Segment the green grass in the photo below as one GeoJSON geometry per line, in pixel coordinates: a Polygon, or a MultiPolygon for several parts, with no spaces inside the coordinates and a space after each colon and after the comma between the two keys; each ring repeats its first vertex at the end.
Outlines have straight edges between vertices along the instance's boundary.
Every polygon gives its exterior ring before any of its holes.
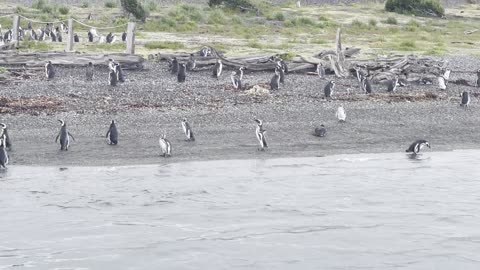
{"type": "Polygon", "coordinates": [[[383,21],[383,23],[393,25],[397,25],[398,23],[397,19],[394,17],[388,17],[387,19],[383,21]]]}
{"type": "Polygon", "coordinates": [[[39,51],[45,52],[46,51],[50,51],[54,48],[50,45],[50,43],[43,42],[29,41],[22,41],[24,42],[20,42],[19,49],[21,51],[26,51],[30,52],[39,51]]]}
{"type": "Polygon", "coordinates": [[[145,43],[145,48],[153,50],[156,49],[163,49],[176,50],[185,48],[184,44],[179,42],[166,42],[153,41],[145,43]]]}

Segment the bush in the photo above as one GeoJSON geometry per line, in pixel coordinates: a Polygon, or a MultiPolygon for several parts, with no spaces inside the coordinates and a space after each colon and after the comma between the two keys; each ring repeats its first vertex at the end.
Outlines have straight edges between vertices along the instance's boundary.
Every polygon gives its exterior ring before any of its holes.
{"type": "Polygon", "coordinates": [[[278,12],[274,14],[274,16],[275,20],[280,21],[284,21],[285,19],[285,17],[283,13],[282,12],[278,12]]]}
{"type": "Polygon", "coordinates": [[[383,22],[386,24],[397,25],[398,23],[396,18],[394,17],[389,17],[383,22]]]}
{"type": "Polygon", "coordinates": [[[253,4],[248,0],[209,0],[208,4],[210,7],[214,7],[222,5],[222,4],[231,9],[237,9],[241,7],[244,8],[253,9],[255,8],[253,4]]]}
{"type": "Polygon", "coordinates": [[[151,1],[146,5],[146,9],[147,7],[148,11],[153,12],[157,10],[158,8],[158,6],[156,2],[152,1],[151,1]]]}
{"type": "Polygon", "coordinates": [[[137,0],[121,0],[120,2],[123,9],[125,13],[129,15],[132,14],[137,20],[141,20],[142,22],[146,22],[147,13],[142,5],[137,2],[137,0]]]}
{"type": "Polygon", "coordinates": [[[88,8],[89,7],[89,3],[88,2],[84,2],[81,4],[81,8],[88,8]]]}
{"type": "Polygon", "coordinates": [[[428,16],[436,16],[441,17],[444,15],[445,11],[441,4],[436,0],[387,0],[385,3],[385,10],[387,11],[394,12],[402,14],[410,14],[428,16]]]}
{"type": "Polygon", "coordinates": [[[374,19],[370,19],[369,22],[369,26],[374,27],[378,26],[377,25],[377,21],[374,19]]]}
{"type": "Polygon", "coordinates": [[[60,8],[59,6],[59,10],[60,14],[65,15],[67,15],[69,12],[69,7],[65,6],[61,6],[60,8]]]}
{"type": "Polygon", "coordinates": [[[106,1],[104,5],[105,5],[106,8],[116,8],[117,6],[116,2],[112,1],[106,1]]]}

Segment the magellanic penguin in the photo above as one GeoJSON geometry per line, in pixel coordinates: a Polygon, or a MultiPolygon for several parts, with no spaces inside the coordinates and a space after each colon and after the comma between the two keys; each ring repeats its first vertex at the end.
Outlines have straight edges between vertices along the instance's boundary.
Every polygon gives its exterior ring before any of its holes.
{"type": "Polygon", "coordinates": [[[361,83],[364,77],[365,77],[363,73],[361,72],[360,68],[356,67],[355,69],[356,73],[356,77],[359,83],[361,83]]]}
{"type": "Polygon", "coordinates": [[[268,147],[265,136],[266,130],[263,129],[263,124],[262,120],[256,119],[253,120],[257,122],[257,124],[256,131],[255,131],[258,142],[259,141],[261,148],[260,148],[257,150],[263,151],[268,147]]]}
{"type": "Polygon", "coordinates": [[[61,128],[57,136],[56,137],[55,142],[58,142],[59,137],[60,139],[60,143],[61,147],[60,150],[64,150],[67,151],[70,144],[70,137],[75,141],[74,137],[70,134],[64,121],[60,119],[61,120],[57,120],[61,123],[61,128]]]}
{"type": "Polygon", "coordinates": [[[76,32],[74,35],[74,42],[77,43],[80,41],[79,38],[78,34],[76,32]]]}
{"type": "Polygon", "coordinates": [[[4,136],[4,142],[5,146],[8,150],[12,150],[12,143],[9,136],[6,124],[4,123],[0,123],[0,129],[1,129],[0,133],[0,137],[3,136],[4,136]]]}
{"type": "Polygon", "coordinates": [[[280,84],[280,73],[278,65],[275,69],[275,72],[272,78],[271,79],[270,84],[271,90],[279,90],[280,84]]]}
{"type": "Polygon", "coordinates": [[[117,86],[118,76],[117,71],[115,66],[114,65],[113,69],[109,69],[108,80],[108,84],[111,86],[117,86]]]}
{"type": "Polygon", "coordinates": [[[186,66],[187,70],[190,71],[194,70],[196,67],[196,61],[194,55],[195,54],[190,54],[190,56],[186,66]]]}
{"type": "Polygon", "coordinates": [[[365,93],[369,94],[372,93],[372,87],[370,83],[370,82],[367,77],[363,77],[362,79],[361,86],[362,84],[362,89],[365,93]]]}
{"type": "Polygon", "coordinates": [[[235,71],[232,71],[231,75],[231,79],[233,87],[237,90],[242,88],[241,81],[239,77],[235,71]]]}
{"type": "Polygon", "coordinates": [[[182,122],[182,126],[184,133],[187,138],[186,141],[195,141],[194,133],[193,132],[186,118],[183,118],[182,122]]]}
{"type": "Polygon", "coordinates": [[[114,120],[112,120],[110,125],[109,129],[106,134],[106,138],[109,138],[109,144],[112,145],[117,145],[118,143],[118,132],[114,120]]]}
{"type": "Polygon", "coordinates": [[[462,97],[460,106],[465,107],[463,108],[467,109],[469,105],[471,100],[470,98],[470,94],[466,91],[464,91],[461,96],[462,97]]]}
{"type": "Polygon", "coordinates": [[[171,63],[171,74],[177,74],[179,69],[179,63],[176,57],[173,57],[173,59],[171,63]]]}
{"type": "Polygon", "coordinates": [[[125,77],[122,69],[119,63],[115,63],[115,69],[117,76],[117,81],[122,82],[122,83],[125,82],[125,77]]]}
{"type": "Polygon", "coordinates": [[[213,72],[213,77],[218,78],[219,78],[221,74],[223,69],[223,65],[221,60],[219,59],[217,59],[217,60],[214,67],[213,72]]]}
{"type": "Polygon", "coordinates": [[[314,132],[314,136],[321,137],[325,137],[326,135],[326,129],[324,125],[322,123],[321,126],[319,128],[315,128],[314,132]]]}
{"type": "Polygon", "coordinates": [[[329,100],[330,100],[333,94],[334,89],[335,85],[335,83],[332,79],[324,88],[324,94],[326,99],[329,100]]]}
{"type": "Polygon", "coordinates": [[[170,157],[171,155],[171,143],[166,139],[166,135],[164,134],[162,134],[159,140],[159,144],[162,152],[162,156],[165,157],[170,157]]]}
{"type": "Polygon", "coordinates": [[[337,110],[336,115],[337,119],[341,122],[346,122],[346,113],[343,107],[344,106],[340,106],[337,110]]]}
{"type": "Polygon", "coordinates": [[[446,69],[443,75],[444,78],[447,82],[449,79],[451,71],[450,69],[446,69]]]}
{"type": "Polygon", "coordinates": [[[398,79],[399,79],[397,75],[393,80],[388,81],[387,91],[390,92],[395,92],[396,90],[396,88],[398,84],[398,79]]]}
{"type": "Polygon", "coordinates": [[[283,84],[285,80],[285,71],[282,65],[282,62],[280,61],[277,62],[277,67],[279,74],[279,82],[283,84]]]}
{"type": "Polygon", "coordinates": [[[186,65],[183,63],[179,65],[179,69],[177,75],[177,81],[180,82],[185,82],[186,76],[186,65]]]}
{"type": "Polygon", "coordinates": [[[93,80],[94,72],[94,67],[92,62],[89,62],[86,67],[86,79],[87,81],[91,81],[93,80]]]}
{"type": "Polygon", "coordinates": [[[45,72],[47,80],[50,80],[54,78],[55,74],[55,69],[52,63],[50,62],[52,61],[48,61],[45,66],[45,72]]]}
{"type": "Polygon", "coordinates": [[[207,57],[211,55],[211,49],[208,47],[203,47],[200,52],[200,55],[203,57],[207,57]]]}
{"type": "Polygon", "coordinates": [[[326,73],[325,72],[325,68],[324,68],[322,63],[318,63],[320,64],[317,64],[317,74],[321,80],[322,79],[325,78],[326,73]]]}
{"type": "Polygon", "coordinates": [[[440,90],[446,90],[447,86],[447,82],[448,82],[446,78],[445,79],[444,75],[442,75],[437,78],[438,82],[438,85],[440,90]]]}
{"type": "Polygon", "coordinates": [[[480,87],[480,69],[478,70],[477,71],[477,76],[476,85],[475,83],[476,87],[480,87]]]}
{"type": "Polygon", "coordinates": [[[8,153],[6,149],[5,136],[6,135],[2,135],[0,138],[0,166],[4,168],[5,170],[7,163],[8,165],[9,160],[8,153]]]}
{"type": "Polygon", "coordinates": [[[406,152],[410,152],[416,155],[417,154],[418,154],[423,147],[426,146],[429,148],[430,148],[430,145],[428,141],[424,140],[418,140],[414,142],[410,145],[410,146],[406,151],[406,152]]]}
{"type": "Polygon", "coordinates": [[[124,31],[122,35],[121,39],[122,37],[122,42],[126,42],[127,37],[127,33],[125,32],[124,31]]]}

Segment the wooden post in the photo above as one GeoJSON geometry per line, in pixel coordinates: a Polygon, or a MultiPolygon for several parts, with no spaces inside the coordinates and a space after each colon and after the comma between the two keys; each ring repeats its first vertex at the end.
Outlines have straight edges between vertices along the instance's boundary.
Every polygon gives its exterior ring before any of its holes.
{"type": "Polygon", "coordinates": [[[19,37],[20,18],[18,15],[17,16],[16,14],[13,18],[13,26],[12,39],[12,43],[16,43],[15,44],[16,47],[18,45],[19,37]]]}
{"type": "Polygon", "coordinates": [[[73,19],[70,18],[68,21],[68,30],[67,39],[66,52],[71,52],[73,51],[74,43],[74,32],[73,23],[73,19]]]}
{"type": "Polygon", "coordinates": [[[135,34],[134,36],[135,28],[135,23],[133,22],[129,22],[128,25],[127,29],[126,48],[126,53],[129,54],[134,54],[135,52],[135,34]]]}

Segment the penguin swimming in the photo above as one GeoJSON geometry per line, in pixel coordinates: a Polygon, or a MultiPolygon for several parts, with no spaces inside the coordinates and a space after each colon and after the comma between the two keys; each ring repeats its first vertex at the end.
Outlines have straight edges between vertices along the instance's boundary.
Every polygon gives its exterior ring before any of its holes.
{"type": "Polygon", "coordinates": [[[112,120],[110,125],[109,129],[106,134],[106,138],[109,138],[109,144],[112,145],[117,145],[118,143],[118,133],[114,120],[112,120]]]}
{"type": "Polygon", "coordinates": [[[341,122],[346,122],[346,113],[343,107],[344,106],[340,106],[337,110],[336,115],[337,119],[341,122]]]}
{"type": "Polygon", "coordinates": [[[86,67],[86,79],[87,81],[91,81],[93,80],[94,72],[94,67],[92,62],[89,62],[86,67]]]}
{"type": "Polygon", "coordinates": [[[280,82],[280,73],[278,65],[275,69],[275,72],[272,78],[271,79],[270,84],[271,90],[279,90],[280,82]]]}
{"type": "Polygon", "coordinates": [[[261,148],[260,148],[257,150],[263,151],[268,147],[265,136],[266,130],[263,129],[263,124],[262,120],[256,119],[253,120],[257,122],[256,132],[256,136],[260,144],[261,148]]]}
{"type": "Polygon", "coordinates": [[[370,83],[370,82],[367,77],[363,77],[362,80],[362,84],[361,82],[362,88],[362,89],[365,93],[370,94],[372,93],[372,87],[370,83]]]}
{"type": "Polygon", "coordinates": [[[162,156],[164,157],[171,156],[171,143],[166,139],[166,135],[164,134],[162,134],[159,140],[159,144],[162,152],[162,156]]]}
{"type": "Polygon", "coordinates": [[[388,81],[387,91],[390,92],[395,92],[396,88],[398,84],[398,79],[399,79],[397,75],[393,80],[388,81]]]}
{"type": "Polygon", "coordinates": [[[186,65],[183,63],[179,65],[179,68],[177,76],[177,81],[180,82],[185,82],[186,76],[186,65]]]}
{"type": "Polygon", "coordinates": [[[75,141],[74,137],[68,132],[66,124],[61,118],[60,120],[58,120],[61,124],[61,128],[57,136],[56,137],[55,142],[58,142],[59,137],[60,139],[60,143],[61,147],[60,150],[63,150],[68,151],[68,149],[70,142],[70,137],[75,141]]]}
{"type": "Polygon", "coordinates": [[[173,57],[173,59],[171,63],[171,74],[177,74],[179,69],[179,63],[176,57],[173,57]]]}
{"type": "Polygon", "coordinates": [[[9,160],[8,153],[6,149],[5,140],[5,135],[2,135],[0,138],[0,166],[6,169],[6,165],[8,164],[9,160]]]}
{"type": "Polygon", "coordinates": [[[327,100],[331,99],[331,97],[333,94],[334,89],[335,85],[335,83],[332,79],[324,88],[324,93],[325,97],[327,100]]]}
{"type": "Polygon", "coordinates": [[[324,68],[322,63],[318,63],[320,64],[317,64],[317,74],[319,77],[319,78],[323,79],[325,76],[325,68],[324,68]]]}
{"type": "Polygon", "coordinates": [[[423,147],[426,146],[429,148],[430,148],[430,145],[428,141],[424,140],[418,140],[414,142],[410,145],[410,146],[406,151],[406,152],[410,152],[416,155],[417,154],[418,154],[423,147]]]}
{"type": "Polygon", "coordinates": [[[195,139],[194,134],[186,118],[183,118],[182,125],[183,130],[187,138],[186,141],[195,141],[195,139]]]}
{"type": "Polygon", "coordinates": [[[4,136],[4,141],[5,147],[9,150],[13,149],[12,148],[12,144],[8,133],[7,127],[5,123],[0,123],[0,128],[2,129],[0,133],[0,137],[3,136],[4,136]]]}
{"type": "Polygon", "coordinates": [[[195,69],[196,67],[196,61],[194,57],[194,54],[190,54],[190,56],[186,66],[188,71],[191,71],[195,69]]]}
{"type": "Polygon", "coordinates": [[[48,80],[50,80],[54,78],[55,74],[55,70],[51,62],[52,61],[48,61],[45,66],[45,71],[47,79],[48,80]]]}
{"type": "Polygon", "coordinates": [[[213,70],[213,77],[218,78],[219,78],[221,74],[223,69],[223,65],[221,60],[219,59],[217,59],[216,63],[213,70]]]}
{"type": "Polygon", "coordinates": [[[471,100],[470,97],[469,93],[466,91],[464,91],[461,96],[462,97],[460,106],[465,107],[463,108],[467,109],[471,100]]]}
{"type": "Polygon", "coordinates": [[[314,136],[321,137],[325,137],[326,135],[326,129],[324,125],[322,123],[321,126],[319,128],[315,128],[314,132],[314,136]]]}

